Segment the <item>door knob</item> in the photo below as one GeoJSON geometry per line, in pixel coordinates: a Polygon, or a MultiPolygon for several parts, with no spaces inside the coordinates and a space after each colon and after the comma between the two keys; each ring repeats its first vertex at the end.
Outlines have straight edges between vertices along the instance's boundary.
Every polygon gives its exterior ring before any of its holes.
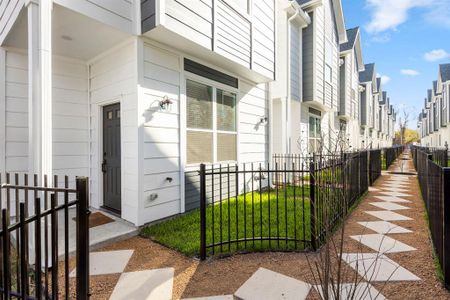
{"type": "Polygon", "coordinates": [[[103,173],[106,173],[107,171],[107,166],[106,159],[104,159],[102,163],[102,164],[101,168],[103,173]]]}

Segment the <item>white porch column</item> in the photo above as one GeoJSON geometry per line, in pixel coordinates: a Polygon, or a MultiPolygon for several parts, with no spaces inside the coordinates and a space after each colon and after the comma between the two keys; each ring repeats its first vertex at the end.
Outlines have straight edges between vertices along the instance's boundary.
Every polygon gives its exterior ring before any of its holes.
{"type": "Polygon", "coordinates": [[[6,51],[0,47],[0,172],[6,172],[6,51]]]}
{"type": "Polygon", "coordinates": [[[46,173],[51,181],[52,169],[52,76],[51,27],[52,0],[31,0],[27,3],[28,19],[28,50],[29,90],[28,94],[29,98],[29,172],[38,174],[42,177],[46,173]]]}

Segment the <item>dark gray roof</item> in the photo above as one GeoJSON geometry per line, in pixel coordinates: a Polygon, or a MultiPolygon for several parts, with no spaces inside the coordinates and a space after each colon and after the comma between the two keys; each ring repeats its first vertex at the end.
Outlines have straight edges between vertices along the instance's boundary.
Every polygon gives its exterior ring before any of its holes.
{"type": "Polygon", "coordinates": [[[373,63],[369,64],[365,64],[365,70],[361,72],[359,72],[359,81],[362,82],[369,82],[373,80],[373,78],[375,70],[375,64],[373,63]]]}
{"type": "Polygon", "coordinates": [[[441,64],[439,67],[440,70],[439,70],[442,81],[445,82],[450,80],[450,64],[441,64]]]}
{"type": "Polygon", "coordinates": [[[384,91],[382,92],[382,96],[379,102],[379,103],[383,105],[384,104],[386,104],[387,98],[387,93],[388,92],[384,91]]]}
{"type": "Polygon", "coordinates": [[[438,96],[437,89],[437,81],[433,81],[433,89],[435,97],[437,94],[438,96]]]}
{"type": "Polygon", "coordinates": [[[431,102],[432,98],[432,91],[433,90],[429,89],[427,91],[427,96],[428,102],[431,102]]]}
{"type": "Polygon", "coordinates": [[[376,77],[377,85],[377,90],[380,91],[381,87],[381,79],[379,76],[377,79],[376,77]]]}
{"type": "Polygon", "coordinates": [[[344,43],[340,45],[340,51],[344,51],[351,50],[355,45],[356,39],[359,29],[359,27],[354,27],[356,28],[349,29],[346,31],[347,33],[348,42],[344,43]]]}

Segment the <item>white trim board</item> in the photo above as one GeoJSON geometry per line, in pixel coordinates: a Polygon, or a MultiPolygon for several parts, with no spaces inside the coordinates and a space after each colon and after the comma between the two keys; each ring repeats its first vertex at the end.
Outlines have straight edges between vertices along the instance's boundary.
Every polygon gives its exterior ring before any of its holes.
{"type": "Polygon", "coordinates": [[[6,171],[6,161],[5,157],[6,153],[6,52],[4,48],[0,48],[0,87],[1,85],[0,92],[0,172],[6,171]]]}

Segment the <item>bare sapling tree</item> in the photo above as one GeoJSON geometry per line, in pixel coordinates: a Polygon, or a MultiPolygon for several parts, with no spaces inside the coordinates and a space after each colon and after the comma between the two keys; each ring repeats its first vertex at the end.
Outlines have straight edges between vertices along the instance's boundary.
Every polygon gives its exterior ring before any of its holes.
{"type": "MultiPolygon", "coordinates": [[[[402,106],[402,116],[399,117],[399,123],[400,143],[401,145],[405,145],[407,141],[406,140],[406,130],[410,120],[410,114],[411,110],[406,106],[402,106]]],[[[404,160],[400,160],[399,166],[401,174],[402,173],[404,172],[405,162],[404,160]]],[[[399,111],[395,112],[398,113],[398,112],[399,111]]]]}
{"type": "MultiPolygon", "coordinates": [[[[329,135],[321,134],[320,147],[314,155],[316,167],[311,175],[319,183],[314,187],[320,196],[322,214],[315,217],[314,222],[320,227],[319,232],[325,242],[314,257],[306,256],[313,281],[320,298],[324,300],[365,299],[376,299],[381,296],[381,292],[388,279],[375,295],[371,293],[371,284],[379,270],[377,264],[388,249],[382,249],[383,241],[380,245],[380,248],[374,260],[369,263],[364,263],[363,246],[361,242],[357,252],[361,259],[357,259],[355,268],[351,268],[345,263],[346,241],[346,226],[345,221],[349,212],[350,194],[349,181],[347,177],[352,170],[352,166],[360,157],[358,152],[348,152],[351,147],[345,133],[345,127],[341,126],[338,131],[328,130],[329,135]],[[336,208],[340,211],[336,222],[336,208]]],[[[315,235],[316,231],[310,234],[315,235]]],[[[364,151],[368,149],[360,149],[364,151]]]]}

